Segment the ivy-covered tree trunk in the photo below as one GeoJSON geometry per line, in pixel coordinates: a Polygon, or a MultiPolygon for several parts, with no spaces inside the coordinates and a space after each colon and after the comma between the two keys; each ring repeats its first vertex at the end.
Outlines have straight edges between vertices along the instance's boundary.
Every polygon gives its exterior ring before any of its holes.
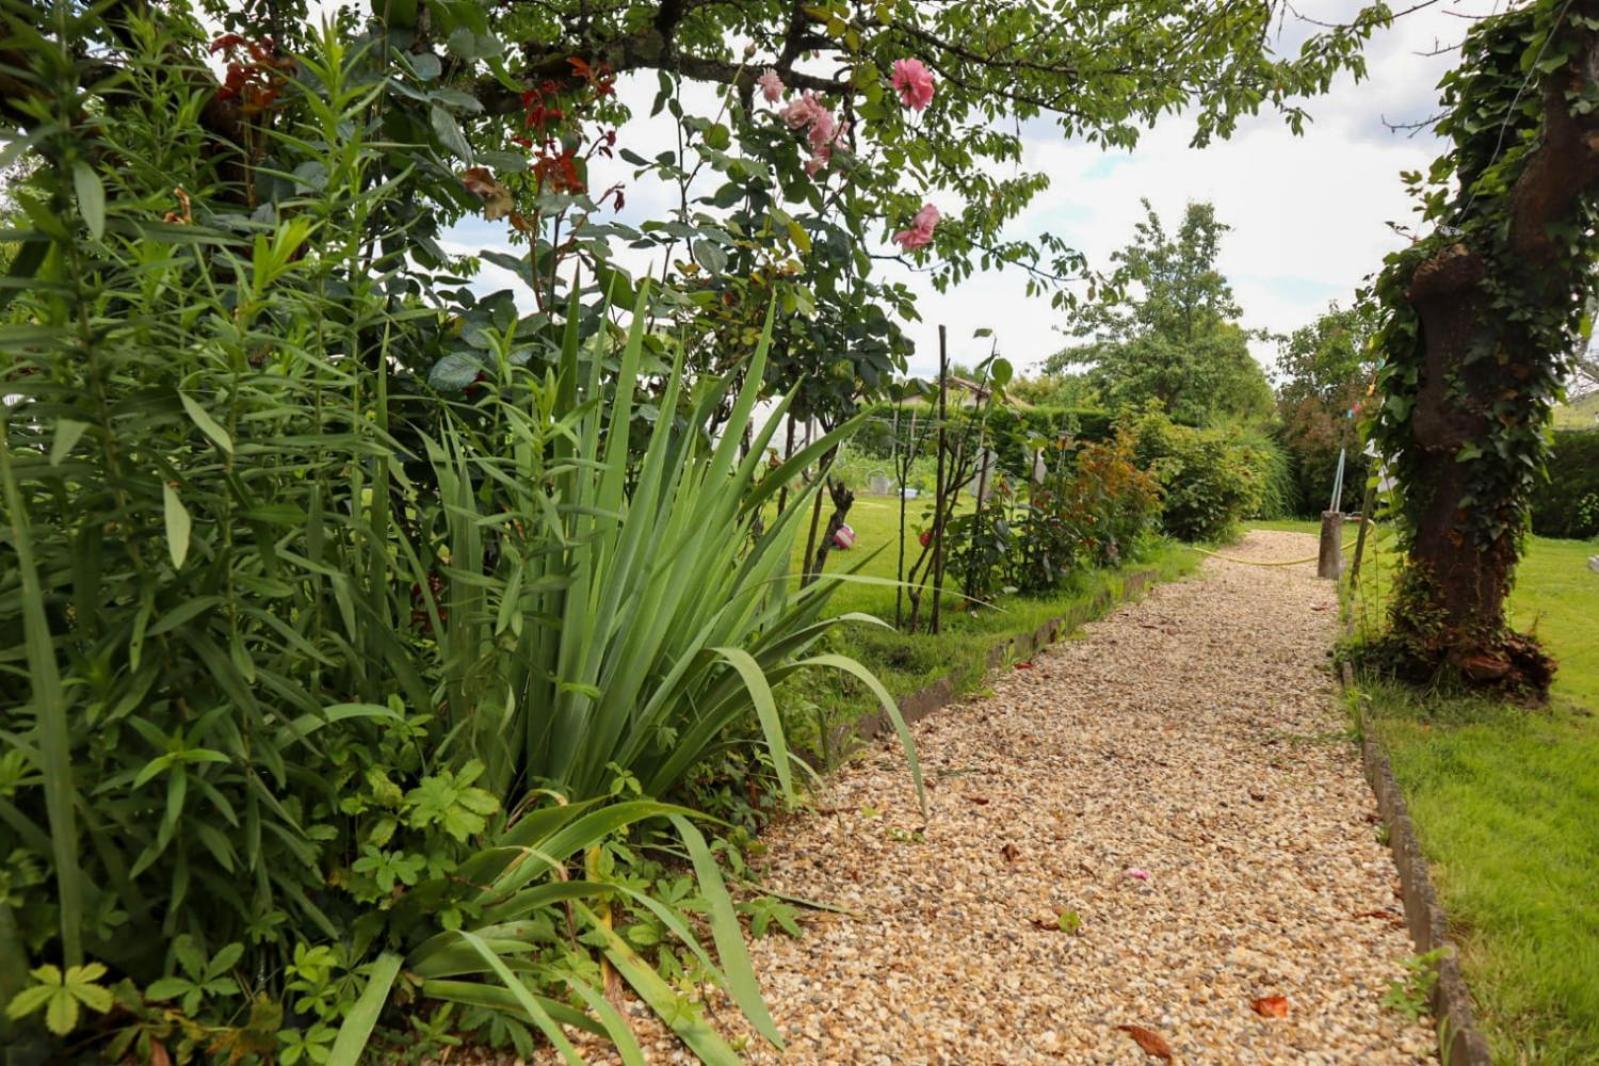
{"type": "Polygon", "coordinates": [[[1395,605],[1390,643],[1405,673],[1431,678],[1441,671],[1473,685],[1540,694],[1547,690],[1553,665],[1532,639],[1510,632],[1504,610],[1524,536],[1529,499],[1545,457],[1544,429],[1587,322],[1583,301],[1594,261],[1595,192],[1599,192],[1599,0],[1540,1],[1479,25],[1465,44],[1463,67],[1444,82],[1448,117],[1439,126],[1456,144],[1432,179],[1459,177],[1457,191],[1441,190],[1428,197],[1428,216],[1439,223],[1431,235],[1391,259],[1375,291],[1389,311],[1382,330],[1384,404],[1375,423],[1376,437],[1399,474],[1408,560],[1395,605]]]}

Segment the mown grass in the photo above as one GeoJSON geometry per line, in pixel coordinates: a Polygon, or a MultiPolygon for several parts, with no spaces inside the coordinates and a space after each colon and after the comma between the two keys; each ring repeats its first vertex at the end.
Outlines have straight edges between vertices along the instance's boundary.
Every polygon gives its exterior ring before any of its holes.
{"type": "MultiPolygon", "coordinates": [[[[1549,708],[1531,710],[1494,701],[1415,692],[1371,681],[1363,684],[1363,717],[1391,757],[1462,951],[1462,962],[1497,1062],[1558,1064],[1599,1063],[1599,716],[1599,576],[1586,569],[1585,558],[1599,550],[1594,544],[1530,538],[1511,601],[1511,615],[1518,627],[1535,630],[1561,662],[1549,708]]],[[[1367,562],[1362,591],[1352,602],[1364,623],[1380,618],[1381,600],[1395,561],[1385,543],[1367,562]]]]}
{"type": "MultiPolygon", "coordinates": [[[[1198,564],[1197,554],[1175,543],[1160,541],[1149,546],[1140,557],[1115,569],[1078,571],[1061,591],[1046,597],[1006,596],[993,604],[970,604],[951,592],[945,594],[941,633],[912,635],[862,623],[832,637],[848,644],[841,648],[870,667],[896,696],[905,696],[948,676],[957,694],[975,691],[982,686],[989,649],[1007,638],[1038,629],[1044,622],[1089,604],[1104,591],[1120,599],[1128,573],[1153,569],[1161,580],[1172,580],[1191,572],[1198,564]]],[[[876,703],[866,689],[850,677],[831,673],[803,675],[786,684],[781,694],[790,722],[804,745],[819,753],[825,730],[875,709],[876,703]]],[[[855,569],[856,574],[893,581],[896,574],[897,503],[892,498],[860,496],[850,510],[849,523],[858,536],[853,550],[832,552],[826,567],[830,574],[855,569]]],[[[891,585],[848,582],[834,594],[829,613],[862,612],[893,623],[896,591],[891,585]]],[[[921,549],[916,537],[926,500],[907,501],[906,568],[921,549]]]]}
{"type": "Polygon", "coordinates": [[[1599,424],[1599,391],[1595,391],[1556,407],[1553,414],[1555,428],[1566,429],[1590,429],[1599,424]]]}

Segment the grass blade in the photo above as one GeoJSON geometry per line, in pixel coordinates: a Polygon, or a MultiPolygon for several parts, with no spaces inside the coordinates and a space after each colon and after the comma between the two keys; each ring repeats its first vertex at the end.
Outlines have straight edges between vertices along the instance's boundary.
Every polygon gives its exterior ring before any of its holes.
{"type": "Polygon", "coordinates": [[[470,932],[462,931],[460,935],[465,942],[473,947],[482,957],[529,1018],[561,1053],[567,1063],[580,1063],[584,1061],[551,1016],[495,952],[480,938],[470,932]]]}
{"type": "Polygon", "coordinates": [[[357,1066],[401,967],[401,957],[395,953],[385,952],[373,963],[366,986],[361,995],[341,1026],[327,1061],[327,1066],[357,1066]]]}
{"type": "Polygon", "coordinates": [[[646,1003],[707,1066],[741,1066],[739,1057],[705,1020],[688,1009],[671,986],[615,933],[586,908],[579,905],[577,911],[602,940],[606,956],[646,1003]]]}
{"type": "Polygon", "coordinates": [[[83,887],[78,860],[78,840],[66,699],[60,681],[54,643],[44,609],[44,594],[34,556],[27,516],[12,464],[9,444],[0,433],[0,474],[20,576],[26,652],[39,740],[39,751],[57,885],[63,956],[68,966],[82,964],[83,887]]]}
{"type": "Polygon", "coordinates": [[[784,1048],[783,1040],[761,994],[759,983],[748,955],[738,919],[716,861],[703,836],[690,820],[681,816],[672,816],[671,821],[685,843],[699,882],[701,894],[706,901],[713,936],[727,980],[729,993],[756,1029],[780,1051],[784,1048]]]}

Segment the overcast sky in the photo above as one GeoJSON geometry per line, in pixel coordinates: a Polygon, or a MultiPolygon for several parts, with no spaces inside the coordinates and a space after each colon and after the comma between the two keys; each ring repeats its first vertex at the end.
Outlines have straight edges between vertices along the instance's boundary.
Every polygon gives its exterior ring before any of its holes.
{"type": "MultiPolygon", "coordinates": [[[[1047,172],[1052,182],[1006,234],[1021,237],[1047,231],[1068,240],[1099,267],[1130,238],[1144,196],[1174,229],[1188,200],[1212,200],[1220,219],[1232,227],[1223,244],[1220,266],[1232,282],[1248,326],[1283,333],[1310,322],[1334,298],[1347,304],[1355,289],[1403,239],[1387,225],[1412,221],[1412,206],[1397,176],[1401,170],[1426,168],[1440,147],[1428,133],[1393,132],[1384,123],[1417,121],[1434,114],[1438,79],[1453,63],[1452,55],[1425,55],[1459,43],[1472,18],[1502,7],[1504,0],[1442,0],[1401,18],[1368,47],[1368,77],[1359,84],[1345,75],[1330,94],[1308,102],[1314,120],[1298,138],[1274,114],[1246,120],[1231,139],[1200,150],[1187,148],[1193,127],[1179,116],[1147,133],[1134,152],[1114,151],[1063,140],[1058,130],[1041,121],[1026,129],[1025,169],[1047,172]]],[[[923,375],[936,368],[937,325],[948,325],[954,358],[969,362],[991,342],[971,340],[977,328],[992,327],[1002,353],[1021,369],[1031,368],[1062,345],[1062,316],[1043,299],[1027,297],[1021,272],[982,273],[940,295],[925,276],[885,262],[879,268],[901,275],[919,294],[923,320],[907,327],[916,345],[910,371],[923,375]]],[[[667,146],[672,124],[645,118],[655,79],[651,76],[620,87],[639,117],[622,130],[620,141],[647,155],[667,146]]],[[[619,163],[590,175],[595,190],[619,179],[629,183],[628,221],[661,216],[676,200],[632,182],[631,168],[619,163]]],[[[469,222],[453,231],[451,245],[458,252],[502,245],[502,223],[469,222]]],[[[1348,16],[1359,5],[1349,0],[1302,0],[1295,8],[1306,16],[1325,20],[1348,16]]],[[[487,266],[480,281],[483,288],[518,287],[510,273],[487,266]]],[[[1306,30],[1289,22],[1284,35],[1296,41],[1306,30]]],[[[1273,346],[1258,345],[1256,357],[1269,364],[1273,346]]]]}

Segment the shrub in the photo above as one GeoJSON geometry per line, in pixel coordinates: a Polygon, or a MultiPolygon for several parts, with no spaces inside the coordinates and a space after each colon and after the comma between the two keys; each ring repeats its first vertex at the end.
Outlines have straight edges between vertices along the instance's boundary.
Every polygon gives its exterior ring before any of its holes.
{"type": "Polygon", "coordinates": [[[1153,475],[1135,466],[1132,437],[1123,430],[1108,441],[1055,450],[1054,466],[1039,483],[1002,478],[993,501],[981,510],[960,516],[950,527],[950,541],[958,546],[952,558],[952,571],[963,578],[967,595],[987,599],[1003,587],[1039,595],[1060,589],[1073,569],[1117,565],[1132,554],[1142,539],[1154,531],[1159,511],[1159,487],[1153,475]]]}
{"type": "Polygon", "coordinates": [[[1134,452],[1139,466],[1153,473],[1163,489],[1161,523],[1166,533],[1183,541],[1217,541],[1233,536],[1239,521],[1255,511],[1265,497],[1271,474],[1262,461],[1262,450],[1248,446],[1231,427],[1202,429],[1174,424],[1163,412],[1145,413],[1133,423],[1134,452]]]}
{"type": "Polygon", "coordinates": [[[1547,463],[1547,479],[1539,485],[1533,497],[1531,520],[1533,533],[1548,537],[1582,539],[1599,536],[1599,430],[1555,431],[1552,451],[1547,463]]]}
{"type": "MultiPolygon", "coordinates": [[[[1094,409],[1031,407],[996,404],[989,415],[987,429],[988,446],[997,452],[999,468],[1017,478],[1031,477],[1035,448],[1054,444],[1063,436],[1082,441],[1106,440],[1112,433],[1112,417],[1108,412],[1094,409]]],[[[855,446],[867,455],[885,460],[892,456],[896,414],[895,404],[877,404],[867,410],[867,421],[855,438],[855,446]]],[[[901,436],[909,432],[911,410],[915,411],[919,426],[936,424],[936,409],[925,403],[899,405],[898,423],[901,436]]],[[[961,408],[950,411],[950,433],[958,436],[964,429],[971,410],[961,408]]]]}
{"type": "Polygon", "coordinates": [[[1359,495],[1368,475],[1369,461],[1363,452],[1354,421],[1344,413],[1360,398],[1358,384],[1344,390],[1348,403],[1331,410],[1328,403],[1314,396],[1279,404],[1280,423],[1275,436],[1288,455],[1293,488],[1292,513],[1307,517],[1318,517],[1330,502],[1340,449],[1344,449],[1345,461],[1343,510],[1352,511],[1359,507],[1359,495]]]}

